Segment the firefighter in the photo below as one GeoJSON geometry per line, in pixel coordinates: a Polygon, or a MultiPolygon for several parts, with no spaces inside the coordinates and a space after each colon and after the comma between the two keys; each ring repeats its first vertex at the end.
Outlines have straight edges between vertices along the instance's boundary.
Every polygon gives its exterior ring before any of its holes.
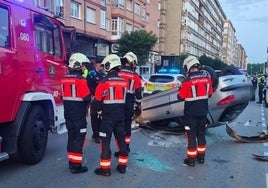
{"type": "MultiPolygon", "coordinates": [[[[142,96],[142,84],[141,77],[135,72],[137,64],[138,64],[137,57],[133,52],[129,52],[125,54],[121,60],[123,66],[122,67],[119,73],[119,76],[123,78],[128,82],[126,99],[125,120],[125,141],[127,145],[127,151],[130,152],[130,147],[129,147],[131,139],[131,130],[132,118],[134,114],[139,115],[140,113],[140,107],[142,96]]],[[[118,151],[114,154],[117,158],[119,154],[119,152],[118,151]]],[[[117,138],[116,140],[116,144],[119,149],[117,142],[117,138]]]]}
{"type": "MultiPolygon", "coordinates": [[[[104,70],[103,72],[103,67],[101,64],[103,58],[99,57],[97,57],[95,62],[94,65],[94,69],[90,71],[88,76],[87,78],[90,90],[92,94],[93,99],[94,97],[96,88],[99,82],[105,75],[104,70]]],[[[95,101],[93,100],[91,104],[90,110],[91,126],[93,134],[92,135],[92,139],[94,139],[95,143],[100,143],[99,136],[99,134],[100,118],[98,118],[98,113],[97,113],[95,101]]]]}
{"type": "Polygon", "coordinates": [[[187,151],[187,157],[184,161],[185,164],[189,166],[195,166],[196,158],[199,163],[204,163],[205,157],[206,145],[205,132],[207,120],[208,108],[208,98],[213,94],[212,81],[210,76],[203,71],[200,71],[200,64],[197,58],[193,56],[189,56],[184,60],[183,65],[184,69],[187,74],[187,78],[182,83],[181,87],[178,92],[178,99],[185,100],[184,109],[184,114],[183,123],[185,130],[188,142],[187,151]]]}
{"type": "Polygon", "coordinates": [[[110,54],[104,58],[101,64],[104,66],[104,70],[108,73],[98,84],[95,92],[96,108],[98,112],[102,119],[101,121],[99,134],[101,141],[100,147],[101,149],[100,164],[99,168],[95,169],[95,173],[99,175],[107,176],[111,176],[111,152],[110,145],[112,134],[117,138],[120,150],[119,151],[119,155],[117,169],[120,173],[125,173],[127,165],[128,159],[128,154],[124,137],[125,137],[125,132],[124,127],[125,121],[125,100],[126,96],[127,84],[125,80],[118,75],[121,66],[121,62],[118,56],[114,54],[110,54]]]}
{"type": "Polygon", "coordinates": [[[68,67],[70,72],[61,80],[62,96],[64,108],[64,116],[66,121],[66,125],[68,132],[67,152],[68,156],[69,166],[71,173],[83,173],[88,171],[88,168],[86,166],[82,166],[83,152],[83,146],[85,142],[85,139],[87,127],[87,122],[86,117],[87,111],[87,107],[91,99],[90,91],[87,85],[87,81],[82,75],[82,71],[81,67],[83,62],[90,62],[86,56],[80,53],[74,53],[70,58],[68,67]]]}

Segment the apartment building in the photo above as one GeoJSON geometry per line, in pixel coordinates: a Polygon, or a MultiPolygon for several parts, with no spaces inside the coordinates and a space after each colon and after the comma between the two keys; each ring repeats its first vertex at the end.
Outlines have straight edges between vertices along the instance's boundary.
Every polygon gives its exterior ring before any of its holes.
{"type": "Polygon", "coordinates": [[[230,20],[226,19],[224,25],[223,40],[223,44],[222,61],[228,65],[234,65],[242,68],[247,69],[247,56],[245,50],[241,44],[238,44],[238,41],[235,34],[235,29],[232,24],[230,20]]]}
{"type": "Polygon", "coordinates": [[[223,47],[222,58],[223,62],[229,65],[233,65],[238,66],[238,62],[236,62],[237,58],[236,59],[237,53],[237,40],[235,34],[235,29],[232,24],[230,20],[228,19],[226,19],[224,24],[223,39],[223,47]]]}
{"type": "MultiPolygon", "coordinates": [[[[148,32],[152,30],[157,37],[159,34],[158,29],[158,25],[160,17],[158,0],[33,0],[35,5],[39,7],[45,8],[56,16],[66,25],[76,27],[78,35],[78,47],[77,45],[78,50],[93,59],[97,56],[105,56],[111,52],[115,53],[113,46],[116,45],[116,41],[121,37],[124,32],[134,31],[140,29],[144,29],[148,32]]],[[[157,44],[153,51],[158,52],[158,48],[157,44]]]]}
{"type": "Polygon", "coordinates": [[[189,54],[200,57],[204,54],[208,56],[213,58],[217,58],[221,57],[222,53],[222,36],[224,25],[224,21],[226,17],[218,1],[218,0],[205,1],[203,0],[163,0],[161,1],[160,38],[160,50],[161,54],[172,55],[189,54]]]}

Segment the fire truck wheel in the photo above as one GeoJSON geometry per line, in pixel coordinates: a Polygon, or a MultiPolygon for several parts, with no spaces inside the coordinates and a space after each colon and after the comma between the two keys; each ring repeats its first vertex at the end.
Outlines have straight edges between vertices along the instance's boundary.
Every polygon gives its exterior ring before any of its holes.
{"type": "Polygon", "coordinates": [[[38,106],[39,105],[35,105],[33,106],[32,106],[29,112],[25,122],[21,130],[18,141],[18,147],[20,160],[24,163],[29,164],[35,164],[41,161],[44,155],[46,149],[48,138],[48,120],[42,107],[38,106]]]}

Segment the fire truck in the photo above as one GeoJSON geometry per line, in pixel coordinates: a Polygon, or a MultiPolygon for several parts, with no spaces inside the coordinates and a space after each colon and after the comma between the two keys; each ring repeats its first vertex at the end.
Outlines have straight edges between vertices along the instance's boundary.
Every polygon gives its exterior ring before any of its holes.
{"type": "Polygon", "coordinates": [[[0,0],[0,89],[0,161],[10,158],[19,158],[23,163],[30,164],[35,164],[41,161],[46,150],[49,132],[61,133],[65,131],[64,126],[63,107],[61,97],[61,89],[59,81],[67,72],[68,54],[72,52],[75,33],[75,29],[70,27],[66,27],[52,15],[44,10],[33,6],[29,0],[0,0]]]}

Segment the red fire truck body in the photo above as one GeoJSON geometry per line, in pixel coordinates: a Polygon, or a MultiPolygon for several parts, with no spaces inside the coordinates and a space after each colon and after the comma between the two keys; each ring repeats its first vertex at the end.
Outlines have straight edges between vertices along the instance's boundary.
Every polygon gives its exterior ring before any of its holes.
{"type": "Polygon", "coordinates": [[[47,11],[35,7],[27,0],[0,0],[0,104],[0,161],[4,160],[12,156],[18,156],[24,162],[30,164],[38,163],[42,158],[45,152],[48,138],[48,131],[61,131],[58,125],[64,126],[63,112],[59,80],[66,74],[67,68],[66,64],[67,60],[65,40],[71,46],[71,32],[58,20],[51,15],[47,11]]]}

